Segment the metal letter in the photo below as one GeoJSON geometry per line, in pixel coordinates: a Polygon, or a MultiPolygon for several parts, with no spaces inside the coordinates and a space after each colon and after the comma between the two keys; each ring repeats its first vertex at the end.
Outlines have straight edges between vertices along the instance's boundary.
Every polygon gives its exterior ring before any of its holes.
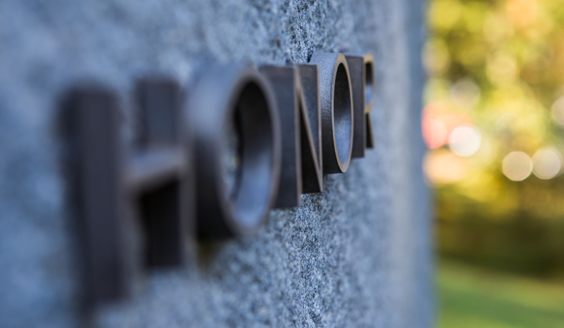
{"type": "Polygon", "coordinates": [[[347,171],[351,159],[353,139],[353,124],[354,120],[352,92],[348,66],[344,55],[333,53],[314,53],[310,59],[310,63],[319,64],[320,86],[320,93],[322,120],[323,169],[325,173],[343,173],[347,171]]]}
{"type": "Polygon", "coordinates": [[[289,67],[266,66],[261,68],[260,71],[269,81],[273,88],[274,93],[277,105],[280,127],[283,132],[281,136],[281,167],[277,198],[276,197],[275,208],[286,208],[299,206],[302,192],[302,179],[300,143],[300,117],[297,93],[296,92],[298,81],[294,67],[289,67]]]}
{"type": "Polygon", "coordinates": [[[183,115],[184,96],[180,85],[172,80],[164,78],[145,78],[138,83],[135,91],[140,129],[137,144],[130,157],[128,175],[128,188],[136,204],[135,208],[145,232],[145,261],[149,267],[172,267],[179,266],[183,263],[185,239],[190,234],[191,222],[190,178],[188,173],[191,169],[188,152],[188,139],[185,134],[183,115]]]}
{"type": "Polygon", "coordinates": [[[352,158],[360,158],[365,156],[366,141],[367,139],[366,135],[365,110],[365,69],[364,56],[349,54],[345,55],[349,69],[353,99],[354,125],[352,153],[352,158]]]}
{"type": "Polygon", "coordinates": [[[364,55],[364,61],[365,69],[364,67],[365,81],[365,102],[365,108],[366,136],[366,148],[374,148],[374,143],[372,125],[371,121],[370,112],[373,106],[374,101],[375,89],[375,78],[373,56],[371,55],[364,55]]]}
{"type": "Polygon", "coordinates": [[[300,107],[301,121],[300,119],[302,174],[303,192],[308,193],[323,192],[322,134],[320,96],[319,98],[319,72],[318,65],[308,64],[302,64],[298,66],[299,78],[297,92],[300,107]]]}
{"type": "Polygon", "coordinates": [[[237,65],[213,68],[201,79],[192,92],[189,102],[189,123],[194,135],[197,178],[198,235],[203,238],[225,238],[235,236],[252,234],[263,224],[276,198],[280,165],[280,133],[275,98],[268,81],[255,69],[237,65]]]}
{"type": "Polygon", "coordinates": [[[275,207],[282,208],[299,206],[302,192],[322,192],[322,167],[319,161],[321,148],[318,86],[318,73],[316,65],[302,65],[298,67],[263,66],[260,71],[269,79],[275,93],[281,129],[284,133],[282,137],[282,154],[280,179],[277,199],[275,207]],[[306,97],[302,82],[306,82],[309,93],[306,97]]]}
{"type": "Polygon", "coordinates": [[[122,194],[123,190],[121,151],[119,133],[119,108],[117,95],[103,87],[91,85],[75,88],[67,93],[63,99],[61,110],[63,131],[67,139],[66,157],[67,174],[69,174],[67,194],[70,198],[68,204],[72,206],[73,218],[77,228],[77,240],[80,254],[83,292],[86,305],[90,306],[105,302],[119,300],[126,296],[126,263],[125,258],[122,220],[124,207],[122,194]]]}

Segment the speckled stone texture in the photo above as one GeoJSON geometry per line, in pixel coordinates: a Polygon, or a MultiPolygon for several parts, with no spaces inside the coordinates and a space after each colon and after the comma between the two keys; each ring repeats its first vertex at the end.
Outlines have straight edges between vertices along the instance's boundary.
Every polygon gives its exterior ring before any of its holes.
{"type": "Polygon", "coordinates": [[[0,327],[293,327],[433,327],[432,251],[428,193],[421,174],[421,160],[424,152],[419,125],[423,77],[419,54],[424,35],[423,20],[424,0],[318,1],[185,0],[89,0],[1,0],[0,11],[0,327]],[[133,79],[151,73],[168,74],[187,84],[213,64],[241,61],[263,64],[305,63],[314,51],[372,53],[375,58],[377,89],[373,120],[377,148],[368,151],[366,158],[354,160],[346,174],[326,176],[324,194],[305,196],[299,209],[273,211],[268,222],[255,237],[208,245],[193,244],[194,256],[183,270],[145,272],[137,265],[131,277],[132,298],[123,303],[103,307],[87,316],[79,311],[77,297],[80,288],[75,269],[73,240],[64,202],[64,182],[58,158],[60,141],[55,132],[56,102],[62,91],[77,81],[96,79],[121,92],[127,118],[133,79]]]}

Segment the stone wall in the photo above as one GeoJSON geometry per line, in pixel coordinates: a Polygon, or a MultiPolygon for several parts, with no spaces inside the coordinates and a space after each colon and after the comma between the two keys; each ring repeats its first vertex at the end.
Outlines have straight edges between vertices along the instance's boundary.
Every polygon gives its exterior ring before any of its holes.
{"type": "Polygon", "coordinates": [[[163,0],[132,1],[4,0],[0,2],[0,205],[0,327],[405,327],[433,327],[433,309],[431,227],[427,190],[420,171],[424,149],[419,128],[423,77],[419,56],[424,37],[422,0],[319,1],[163,0]],[[87,315],[79,310],[78,294],[81,286],[77,277],[70,217],[65,213],[64,178],[60,166],[60,141],[55,133],[57,100],[64,90],[78,81],[98,80],[121,93],[127,118],[133,80],[150,73],[167,74],[188,85],[211,65],[241,61],[262,64],[306,63],[314,51],[370,53],[374,54],[377,86],[372,118],[376,144],[363,159],[354,159],[346,174],[325,176],[325,192],[302,197],[302,205],[292,210],[272,210],[268,223],[253,237],[206,245],[195,243],[191,259],[184,269],[147,272],[137,265],[131,276],[132,294],[127,302],[104,306],[87,315]]]}

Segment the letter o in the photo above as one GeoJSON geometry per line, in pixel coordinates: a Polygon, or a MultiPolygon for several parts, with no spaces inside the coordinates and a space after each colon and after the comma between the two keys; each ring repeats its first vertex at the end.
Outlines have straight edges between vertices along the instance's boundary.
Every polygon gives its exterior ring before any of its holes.
{"type": "Polygon", "coordinates": [[[324,173],[342,173],[346,172],[350,163],[352,152],[353,124],[353,111],[352,92],[348,66],[344,55],[339,53],[314,53],[310,59],[310,63],[319,64],[320,86],[320,95],[322,131],[323,165],[324,173]]]}
{"type": "Polygon", "coordinates": [[[219,239],[253,234],[264,223],[276,197],[280,166],[280,131],[273,93],[269,84],[256,69],[239,65],[230,65],[211,69],[198,83],[189,95],[187,120],[194,143],[194,158],[196,170],[197,229],[199,237],[206,239],[219,239]]]}

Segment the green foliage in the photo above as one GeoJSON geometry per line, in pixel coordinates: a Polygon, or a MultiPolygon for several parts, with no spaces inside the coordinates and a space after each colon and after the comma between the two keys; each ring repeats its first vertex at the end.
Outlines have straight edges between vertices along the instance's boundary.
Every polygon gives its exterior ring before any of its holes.
{"type": "Polygon", "coordinates": [[[548,150],[559,157],[559,168],[562,172],[564,102],[562,108],[562,120],[558,119],[557,100],[564,95],[564,1],[546,0],[493,0],[473,1],[451,0],[431,0],[428,13],[430,36],[423,53],[423,61],[430,77],[425,92],[426,106],[424,110],[423,131],[431,149],[425,163],[425,170],[430,182],[435,186],[438,246],[442,255],[455,257],[488,266],[538,275],[561,275],[564,268],[564,175],[543,176],[540,150],[548,150]],[[455,152],[447,136],[458,126],[475,126],[480,145],[478,150],[470,155],[455,152]],[[527,158],[532,158],[533,175],[517,175],[524,167],[514,163],[505,156],[515,151],[527,158]]]}

